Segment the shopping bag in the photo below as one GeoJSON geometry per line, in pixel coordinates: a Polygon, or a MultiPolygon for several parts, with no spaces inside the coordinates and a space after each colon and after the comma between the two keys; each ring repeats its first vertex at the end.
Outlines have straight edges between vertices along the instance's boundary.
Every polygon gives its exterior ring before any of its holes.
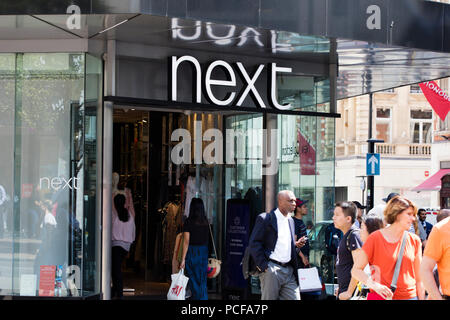
{"type": "Polygon", "coordinates": [[[363,286],[361,282],[359,282],[358,281],[357,286],[352,297],[351,296],[350,300],[367,300],[367,296],[363,294],[363,286]]]}
{"type": "Polygon", "coordinates": [[[300,288],[300,292],[309,292],[318,291],[322,290],[322,285],[317,268],[315,267],[311,267],[313,268],[299,268],[298,271],[299,284],[300,288]]]}
{"type": "Polygon", "coordinates": [[[177,273],[171,275],[172,281],[171,285],[167,294],[167,299],[170,300],[185,300],[186,290],[186,288],[189,278],[184,275],[184,269],[179,269],[181,270],[177,273]]]}

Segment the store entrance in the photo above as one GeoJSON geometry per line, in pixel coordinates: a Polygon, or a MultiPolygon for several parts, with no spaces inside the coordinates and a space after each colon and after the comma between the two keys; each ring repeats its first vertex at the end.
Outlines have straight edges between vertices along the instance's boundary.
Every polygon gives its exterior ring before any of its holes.
{"type": "MultiPolygon", "coordinates": [[[[194,196],[203,198],[208,219],[213,227],[218,246],[223,203],[222,179],[224,167],[219,165],[195,164],[193,151],[185,160],[189,163],[177,165],[171,158],[172,150],[179,142],[171,142],[172,132],[177,129],[184,129],[183,133],[191,137],[192,150],[199,147],[202,152],[205,144],[196,147],[195,132],[201,126],[201,134],[209,128],[222,129],[222,115],[215,113],[194,113],[178,110],[165,111],[148,108],[137,108],[117,106],[114,110],[113,141],[113,172],[118,174],[119,178],[117,189],[131,197],[135,213],[136,234],[135,239],[122,265],[124,292],[124,298],[163,299],[167,293],[172,269],[172,258],[177,230],[181,225],[186,199],[194,196]]],[[[217,288],[217,281],[210,281],[209,288],[213,290],[217,288]]]]}

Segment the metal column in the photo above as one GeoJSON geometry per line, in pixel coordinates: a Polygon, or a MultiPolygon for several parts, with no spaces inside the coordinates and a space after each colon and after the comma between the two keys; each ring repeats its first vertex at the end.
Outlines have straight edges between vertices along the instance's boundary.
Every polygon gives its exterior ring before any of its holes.
{"type": "MultiPolygon", "coordinates": [[[[110,300],[111,296],[111,221],[112,197],[113,141],[113,103],[109,102],[105,102],[103,112],[103,177],[102,181],[103,185],[102,228],[102,269],[101,288],[103,300],[110,300]]],[[[107,53],[104,57],[105,61],[105,95],[115,95],[116,45],[115,40],[108,40],[107,47],[107,53]]]]}
{"type": "MultiPolygon", "coordinates": [[[[268,113],[264,115],[264,127],[265,131],[263,135],[263,172],[264,174],[264,169],[268,167],[269,163],[269,159],[266,158],[273,153],[278,151],[277,139],[272,139],[272,133],[276,135],[276,131],[271,131],[277,129],[277,121],[278,119],[276,114],[270,114],[268,113]]],[[[263,176],[264,185],[265,211],[268,212],[277,206],[277,201],[276,196],[278,192],[278,170],[273,174],[268,174],[263,176]]]]}

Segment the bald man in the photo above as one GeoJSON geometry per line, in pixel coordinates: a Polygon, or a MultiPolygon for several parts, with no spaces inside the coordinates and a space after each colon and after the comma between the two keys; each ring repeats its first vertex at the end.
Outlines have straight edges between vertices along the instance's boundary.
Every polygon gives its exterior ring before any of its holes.
{"type": "Polygon", "coordinates": [[[288,190],[283,190],[278,193],[277,197],[278,207],[268,213],[262,213],[257,217],[254,228],[250,237],[249,244],[250,253],[258,269],[262,273],[259,275],[261,286],[262,300],[300,300],[300,294],[297,270],[297,257],[299,249],[295,243],[295,231],[294,222],[291,216],[296,207],[296,198],[293,192],[288,190]]]}

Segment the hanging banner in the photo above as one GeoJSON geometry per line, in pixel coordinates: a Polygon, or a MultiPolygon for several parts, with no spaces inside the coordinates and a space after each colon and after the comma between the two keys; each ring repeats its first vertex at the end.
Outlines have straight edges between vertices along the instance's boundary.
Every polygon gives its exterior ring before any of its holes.
{"type": "Polygon", "coordinates": [[[427,81],[429,82],[420,83],[419,85],[428,102],[429,102],[433,109],[443,122],[447,115],[450,110],[450,99],[449,95],[442,90],[434,81],[427,81]]]}
{"type": "Polygon", "coordinates": [[[298,151],[300,159],[300,170],[301,175],[316,175],[315,165],[316,167],[316,154],[315,150],[307,140],[301,133],[300,130],[297,130],[297,135],[298,151]]]}

